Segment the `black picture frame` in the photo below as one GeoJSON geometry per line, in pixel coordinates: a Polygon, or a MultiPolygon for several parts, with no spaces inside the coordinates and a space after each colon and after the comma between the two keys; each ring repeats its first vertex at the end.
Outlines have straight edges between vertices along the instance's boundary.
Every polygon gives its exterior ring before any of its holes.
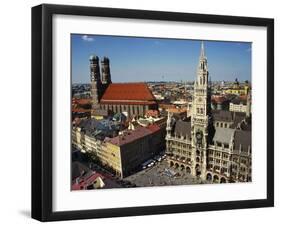
{"type": "Polygon", "coordinates": [[[143,215],[203,211],[237,209],[264,207],[270,207],[274,206],[274,19],[230,16],[209,15],[169,12],[136,10],[129,9],[107,8],[42,4],[32,8],[32,218],[42,221],[71,220],[76,219],[115,217],[143,215]],[[230,25],[236,25],[259,26],[267,28],[267,120],[267,198],[263,199],[240,201],[234,201],[187,204],[172,204],[168,205],[105,209],[91,210],[79,210],[56,212],[52,210],[52,143],[52,81],[52,19],[54,14],[93,16],[103,17],[171,21],[206,23],[230,25]]]}

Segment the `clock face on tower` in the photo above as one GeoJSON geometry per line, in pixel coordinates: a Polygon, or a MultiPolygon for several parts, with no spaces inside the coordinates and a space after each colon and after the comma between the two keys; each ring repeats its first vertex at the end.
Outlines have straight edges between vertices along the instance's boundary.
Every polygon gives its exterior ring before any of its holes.
{"type": "Polygon", "coordinates": [[[203,136],[202,131],[197,131],[196,134],[196,140],[197,144],[202,144],[202,140],[203,136]]]}

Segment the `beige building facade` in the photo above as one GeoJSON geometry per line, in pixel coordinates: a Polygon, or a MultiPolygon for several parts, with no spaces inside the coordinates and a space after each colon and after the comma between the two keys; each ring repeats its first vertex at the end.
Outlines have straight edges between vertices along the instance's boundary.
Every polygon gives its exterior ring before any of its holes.
{"type": "Polygon", "coordinates": [[[107,136],[99,137],[99,132],[92,125],[88,119],[87,123],[83,121],[81,122],[85,124],[85,127],[81,126],[73,127],[72,132],[72,146],[84,153],[92,153],[101,164],[101,165],[109,167],[116,175],[122,178],[127,176],[138,170],[138,169],[142,163],[152,158],[165,148],[165,127],[161,127],[161,125],[153,124],[146,127],[140,126],[133,130],[128,130],[120,131],[118,136],[107,136]]]}
{"type": "Polygon", "coordinates": [[[245,112],[246,114],[247,110],[247,105],[242,103],[237,104],[231,103],[229,105],[229,111],[238,112],[245,112]]]}

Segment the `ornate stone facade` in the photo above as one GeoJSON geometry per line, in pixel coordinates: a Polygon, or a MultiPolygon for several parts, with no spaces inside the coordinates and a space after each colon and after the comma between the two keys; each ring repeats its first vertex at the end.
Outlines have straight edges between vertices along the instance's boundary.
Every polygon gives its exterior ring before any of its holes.
{"type": "Polygon", "coordinates": [[[169,113],[167,121],[166,149],[168,156],[168,160],[171,167],[179,168],[187,173],[200,177],[203,181],[208,180],[216,183],[235,182],[242,182],[251,181],[251,123],[250,114],[229,112],[230,111],[211,111],[211,86],[209,82],[209,75],[207,65],[207,59],[205,55],[203,41],[201,47],[201,51],[196,79],[194,83],[194,91],[191,117],[178,117],[169,113]]]}

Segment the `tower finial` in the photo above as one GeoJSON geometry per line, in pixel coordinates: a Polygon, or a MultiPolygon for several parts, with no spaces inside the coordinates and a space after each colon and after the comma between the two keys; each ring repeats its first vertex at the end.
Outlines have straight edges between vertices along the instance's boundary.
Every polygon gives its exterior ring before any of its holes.
{"type": "Polygon", "coordinates": [[[201,40],[201,52],[200,57],[202,57],[200,58],[205,57],[204,44],[203,40],[202,42],[201,40]]]}

